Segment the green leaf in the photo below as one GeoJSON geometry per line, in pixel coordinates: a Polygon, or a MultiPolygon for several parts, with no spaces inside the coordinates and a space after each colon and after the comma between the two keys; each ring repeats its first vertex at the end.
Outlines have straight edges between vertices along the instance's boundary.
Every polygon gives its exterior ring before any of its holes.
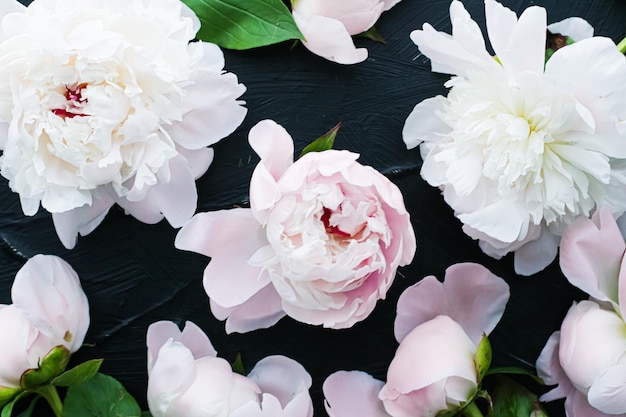
{"type": "Polygon", "coordinates": [[[383,44],[387,44],[385,39],[378,31],[373,25],[371,28],[366,31],[355,36],[361,38],[366,38],[383,44]]]}
{"type": "Polygon", "coordinates": [[[152,417],[152,413],[151,415],[150,411],[144,411],[141,413],[141,417],[152,417]]]}
{"type": "Polygon", "coordinates": [[[292,39],[303,39],[303,36],[297,26],[289,10],[282,0],[183,0],[183,2],[193,10],[201,21],[201,28],[197,35],[199,39],[217,44],[225,48],[243,50],[273,44],[292,39]]]}
{"type": "Polygon", "coordinates": [[[539,377],[531,372],[522,368],[516,367],[501,367],[497,368],[493,368],[487,372],[487,375],[500,375],[504,374],[513,375],[520,375],[527,376],[531,378],[536,382],[541,385],[545,385],[544,381],[539,377]]]}
{"type": "Polygon", "coordinates": [[[332,149],[334,142],[336,136],[338,131],[341,126],[341,122],[340,122],[330,130],[312,142],[303,149],[299,157],[301,157],[310,152],[320,152],[332,149]]]}
{"type": "Polygon", "coordinates": [[[234,372],[241,375],[246,376],[246,374],[244,366],[241,355],[242,354],[238,353],[236,358],[234,362],[233,362],[231,366],[233,371],[234,372]]]}
{"type": "Polygon", "coordinates": [[[51,385],[67,387],[85,382],[92,378],[98,371],[104,359],[94,359],[83,363],[59,375],[51,381],[51,385]]]}
{"type": "Polygon", "coordinates": [[[488,371],[491,363],[492,357],[492,351],[490,343],[488,339],[487,335],[483,334],[483,336],[478,346],[474,359],[475,364],[478,378],[478,382],[480,383],[488,371]]]}
{"type": "Polygon", "coordinates": [[[18,393],[23,390],[21,388],[5,387],[0,387],[0,407],[4,406],[6,404],[18,394],[18,393]]]}
{"type": "Polygon", "coordinates": [[[493,408],[487,417],[548,417],[548,415],[542,407],[538,399],[538,396],[530,391],[522,385],[511,379],[506,377],[500,376],[496,382],[496,386],[492,394],[493,408]]]}
{"type": "Polygon", "coordinates": [[[142,414],[140,408],[135,400],[118,381],[111,377],[98,372],[94,377],[83,383],[70,386],[67,392],[64,404],[64,417],[138,417],[142,414]]]}
{"type": "Polygon", "coordinates": [[[14,398],[2,408],[2,412],[0,413],[0,417],[10,417],[12,413],[14,407],[17,402],[22,398],[27,395],[29,394],[25,392],[22,392],[14,398]]]}
{"type": "Polygon", "coordinates": [[[29,389],[34,388],[47,382],[63,372],[67,366],[69,360],[70,354],[69,350],[64,346],[55,346],[43,359],[37,369],[29,369],[22,374],[20,382],[21,386],[25,389],[29,389]]]}
{"type": "Polygon", "coordinates": [[[34,409],[40,397],[37,396],[33,398],[33,399],[26,410],[25,410],[16,417],[32,417],[34,409]]]}

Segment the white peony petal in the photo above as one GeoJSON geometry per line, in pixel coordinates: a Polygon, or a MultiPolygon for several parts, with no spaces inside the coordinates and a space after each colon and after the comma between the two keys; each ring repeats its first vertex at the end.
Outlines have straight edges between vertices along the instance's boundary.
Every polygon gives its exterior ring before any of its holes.
{"type": "Polygon", "coordinates": [[[571,17],[548,25],[548,28],[552,33],[559,34],[570,37],[576,42],[593,37],[594,33],[593,27],[584,19],[577,17],[571,17]]]}
{"type": "Polygon", "coordinates": [[[626,414],[626,362],[621,363],[612,367],[594,381],[590,388],[587,396],[590,405],[595,408],[605,413],[613,415],[618,414],[626,414]]]}

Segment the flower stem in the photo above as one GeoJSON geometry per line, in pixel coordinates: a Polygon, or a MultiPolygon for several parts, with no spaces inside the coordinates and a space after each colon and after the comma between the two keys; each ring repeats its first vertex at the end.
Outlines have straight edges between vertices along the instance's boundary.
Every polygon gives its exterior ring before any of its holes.
{"type": "Polygon", "coordinates": [[[473,400],[472,402],[465,407],[462,412],[462,416],[467,417],[484,417],[482,413],[477,406],[473,400]]]}
{"type": "Polygon", "coordinates": [[[617,46],[618,50],[622,53],[626,53],[626,38],[623,38],[617,46]]]}
{"type": "Polygon", "coordinates": [[[47,401],[54,413],[56,417],[63,417],[63,405],[58,393],[56,387],[49,385],[43,385],[35,391],[42,396],[47,401]]]}

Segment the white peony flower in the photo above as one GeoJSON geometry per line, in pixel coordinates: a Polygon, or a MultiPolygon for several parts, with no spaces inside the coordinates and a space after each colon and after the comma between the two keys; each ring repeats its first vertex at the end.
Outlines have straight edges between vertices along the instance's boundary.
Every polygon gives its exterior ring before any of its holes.
{"type": "Polygon", "coordinates": [[[245,118],[246,110],[237,99],[245,90],[234,75],[223,71],[223,55],[217,46],[201,42],[190,43],[201,25],[190,9],[178,0],[36,0],[27,9],[14,0],[4,0],[10,6],[0,8],[2,23],[0,31],[0,148],[4,151],[0,161],[0,169],[13,191],[19,193],[24,214],[33,216],[41,205],[52,214],[58,235],[66,247],[73,247],[78,233],[88,234],[101,222],[110,207],[116,202],[142,222],[155,223],[165,217],[174,227],[180,227],[195,211],[197,198],[194,180],[205,172],[213,157],[213,151],[207,147],[233,132],[245,118]]]}
{"type": "Polygon", "coordinates": [[[440,96],[419,102],[407,120],[402,134],[408,148],[419,146],[424,162],[421,173],[430,184],[441,188],[445,199],[463,223],[465,233],[478,240],[483,251],[496,258],[516,250],[515,267],[519,274],[530,275],[546,267],[555,258],[562,230],[577,217],[590,215],[600,203],[608,203],[621,212],[626,208],[626,87],[622,81],[626,76],[626,60],[610,39],[592,36],[593,30],[583,19],[571,18],[548,27],[545,8],[529,7],[518,19],[515,13],[493,0],[485,0],[487,29],[496,58],[487,51],[481,31],[460,2],[454,0],[449,8],[453,29],[452,36],[436,31],[428,24],[410,35],[421,51],[431,59],[433,71],[452,74],[452,79],[445,85],[451,89],[447,97],[440,96]],[[577,42],[557,50],[545,63],[546,29],[567,35],[577,42]]]}

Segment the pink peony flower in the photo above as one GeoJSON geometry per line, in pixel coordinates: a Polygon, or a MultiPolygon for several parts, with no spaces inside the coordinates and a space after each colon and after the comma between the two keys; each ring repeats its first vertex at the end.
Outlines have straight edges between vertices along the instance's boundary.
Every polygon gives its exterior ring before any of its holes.
{"type": "Polygon", "coordinates": [[[439,96],[427,99],[418,104],[406,120],[403,136],[408,149],[419,146],[423,161],[421,175],[428,183],[441,189],[443,196],[463,225],[464,232],[478,241],[482,250],[496,259],[515,251],[515,269],[518,274],[531,275],[543,269],[555,259],[562,232],[579,216],[589,217],[599,205],[610,204],[622,210],[626,210],[626,145],[626,84],[618,81],[626,78],[626,59],[609,38],[593,37],[593,28],[581,18],[570,18],[548,27],[546,9],[536,6],[528,7],[518,18],[514,12],[493,0],[485,0],[486,27],[496,58],[487,49],[482,31],[458,0],[450,4],[452,35],[436,31],[430,24],[411,33],[411,38],[431,61],[433,71],[453,75],[446,85],[450,89],[447,97],[439,96]],[[557,50],[546,63],[546,29],[569,36],[576,42],[557,50]]]}
{"type": "Polygon", "coordinates": [[[293,17],[305,39],[303,43],[310,51],[328,60],[342,64],[352,64],[364,61],[368,55],[366,48],[356,48],[351,37],[366,31],[372,27],[378,19],[383,11],[388,10],[401,0],[344,0],[340,1],[328,0],[293,0],[293,17]]]}
{"type": "Polygon", "coordinates": [[[484,334],[489,334],[500,319],[509,297],[508,284],[478,264],[463,263],[451,266],[446,272],[443,284],[431,275],[406,290],[399,299],[395,324],[395,335],[400,344],[389,367],[386,384],[363,372],[355,371],[339,371],[328,377],[323,386],[329,417],[434,417],[440,413],[455,409],[474,397],[479,383],[475,358],[478,346],[484,334]]]}
{"type": "Polygon", "coordinates": [[[208,147],[233,132],[245,118],[246,110],[238,99],[245,90],[234,74],[224,72],[224,56],[216,45],[193,41],[201,23],[191,10],[179,0],[144,1],[140,0],[35,0],[26,8],[14,0],[2,0],[0,35],[0,163],[0,171],[13,191],[18,193],[24,214],[32,217],[42,207],[51,213],[58,236],[65,247],[74,248],[78,234],[92,233],[115,203],[140,221],[152,224],[165,218],[174,227],[181,227],[195,213],[197,202],[195,179],[205,173],[213,159],[213,150],[208,147]]]}
{"type": "Polygon", "coordinates": [[[0,342],[0,395],[5,399],[4,391],[21,387],[21,378],[25,371],[38,368],[44,358],[53,348],[61,347],[67,350],[68,355],[81,347],[90,322],[88,301],[82,290],[77,274],[66,262],[56,256],[44,255],[36,255],[27,261],[16,275],[11,291],[12,305],[0,305],[0,334],[4,335],[0,342]]]}
{"type": "Polygon", "coordinates": [[[591,219],[579,219],[565,232],[562,239],[560,261],[562,270],[570,282],[590,295],[590,300],[576,303],[570,308],[559,331],[553,334],[537,360],[538,373],[548,385],[559,385],[540,398],[545,401],[566,397],[565,407],[568,417],[604,417],[610,415],[626,416],[626,323],[624,319],[626,311],[626,268],[624,264],[626,245],[612,214],[608,209],[604,208],[595,213],[591,219]]]}
{"type": "Polygon", "coordinates": [[[176,248],[198,252],[212,258],[204,273],[204,287],[211,300],[211,309],[216,317],[227,320],[226,331],[243,332],[271,326],[286,314],[302,322],[334,328],[346,328],[365,318],[373,311],[377,300],[384,298],[394,279],[397,267],[408,264],[413,258],[416,248],[415,236],[400,191],[385,177],[370,167],[363,166],[356,162],[358,155],[347,151],[329,150],[322,152],[310,152],[293,163],[293,141],[287,132],[273,121],[265,120],[253,127],[249,135],[250,144],[261,158],[252,176],[250,187],[250,209],[237,209],[197,214],[180,231],[175,242],[176,248]]]}
{"type": "Polygon", "coordinates": [[[219,358],[208,337],[193,323],[187,322],[182,333],[173,322],[162,321],[152,324],[148,329],[147,336],[148,358],[148,404],[153,417],[313,417],[312,403],[308,391],[312,379],[300,364],[284,356],[269,356],[258,362],[247,377],[234,373],[226,360],[219,358]]]}

